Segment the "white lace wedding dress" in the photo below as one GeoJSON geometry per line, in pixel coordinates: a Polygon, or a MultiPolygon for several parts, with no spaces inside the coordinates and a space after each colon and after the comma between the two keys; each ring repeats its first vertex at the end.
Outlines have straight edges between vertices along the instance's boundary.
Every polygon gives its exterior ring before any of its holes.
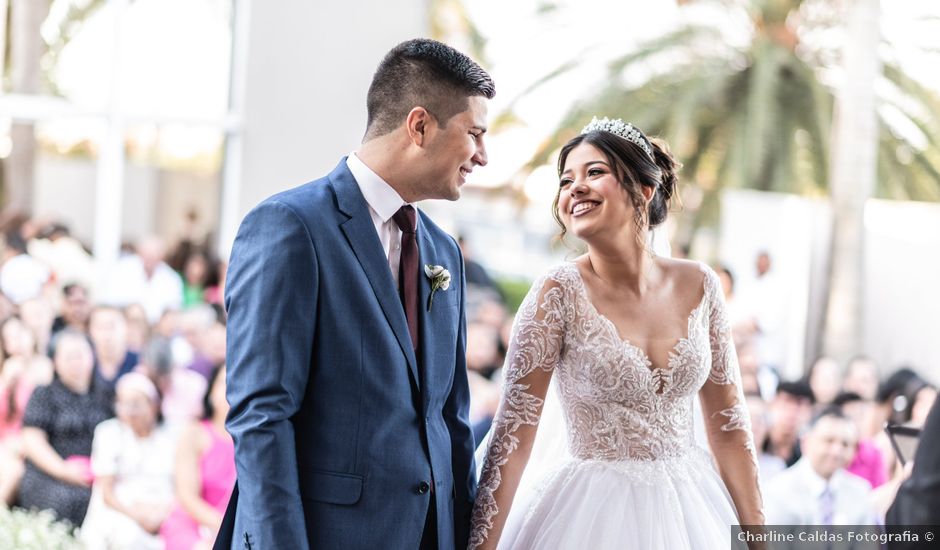
{"type": "Polygon", "coordinates": [[[762,522],[755,455],[744,400],[740,388],[737,362],[717,274],[702,264],[704,294],[699,304],[689,315],[687,336],[675,342],[665,367],[655,368],[643,350],[620,337],[614,324],[593,307],[575,263],[565,263],[535,282],[518,313],[504,373],[504,397],[491,432],[473,513],[470,545],[514,549],[634,549],[638,550],[727,549],[731,543],[731,525],[740,523],[738,517],[762,522]],[[569,457],[538,483],[534,498],[512,504],[534,441],[544,398],[553,374],[565,421],[569,457]],[[693,409],[696,391],[701,399],[709,442],[716,461],[693,440],[693,409]]]}

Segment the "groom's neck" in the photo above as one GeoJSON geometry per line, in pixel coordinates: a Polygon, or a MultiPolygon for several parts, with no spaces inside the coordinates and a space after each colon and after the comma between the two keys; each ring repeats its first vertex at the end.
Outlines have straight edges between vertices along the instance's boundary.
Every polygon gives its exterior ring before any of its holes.
{"type": "Polygon", "coordinates": [[[413,173],[415,164],[408,146],[410,142],[398,135],[398,130],[385,135],[363,142],[355,153],[361,161],[387,183],[408,203],[415,202],[418,198],[414,196],[414,182],[417,176],[413,173]]]}

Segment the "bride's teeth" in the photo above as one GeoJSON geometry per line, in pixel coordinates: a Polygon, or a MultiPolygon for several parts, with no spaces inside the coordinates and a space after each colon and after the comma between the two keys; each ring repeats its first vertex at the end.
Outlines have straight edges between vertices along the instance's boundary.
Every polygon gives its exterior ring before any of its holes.
{"type": "Polygon", "coordinates": [[[592,203],[580,203],[574,207],[573,211],[574,215],[590,209],[596,206],[592,203]]]}

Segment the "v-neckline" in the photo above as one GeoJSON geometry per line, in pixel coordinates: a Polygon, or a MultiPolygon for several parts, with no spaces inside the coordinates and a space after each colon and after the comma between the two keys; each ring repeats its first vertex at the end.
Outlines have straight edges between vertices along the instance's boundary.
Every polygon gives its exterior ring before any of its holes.
{"type": "Polygon", "coordinates": [[[662,374],[673,369],[672,360],[680,346],[685,342],[689,341],[692,335],[692,323],[698,317],[706,302],[708,293],[707,284],[707,275],[702,282],[703,294],[697,306],[689,313],[686,324],[686,335],[677,339],[674,345],[669,348],[667,366],[654,366],[651,357],[647,351],[621,335],[620,331],[612,320],[598,310],[590,298],[583,277],[577,264],[573,262],[568,263],[575,272],[581,295],[594,315],[601,320],[622,346],[633,350],[639,354],[643,360],[647,369],[654,374],[658,372],[662,374]]]}

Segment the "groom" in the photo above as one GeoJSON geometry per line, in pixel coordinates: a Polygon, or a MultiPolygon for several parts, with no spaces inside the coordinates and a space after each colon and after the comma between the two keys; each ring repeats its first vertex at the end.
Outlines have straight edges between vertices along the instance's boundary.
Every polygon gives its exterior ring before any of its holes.
{"type": "Polygon", "coordinates": [[[414,39],[398,45],[380,62],[367,95],[368,123],[363,143],[327,176],[265,200],[244,218],[231,253],[225,300],[228,317],[227,397],[231,407],[226,426],[234,439],[238,481],[214,548],[261,549],[465,549],[475,488],[474,445],[468,423],[469,390],[465,365],[464,263],[456,243],[413,204],[424,199],[458,200],[461,186],[472,169],[487,162],[484,140],[488,99],[494,97],[494,82],[480,66],[458,51],[434,40],[414,39]]]}

